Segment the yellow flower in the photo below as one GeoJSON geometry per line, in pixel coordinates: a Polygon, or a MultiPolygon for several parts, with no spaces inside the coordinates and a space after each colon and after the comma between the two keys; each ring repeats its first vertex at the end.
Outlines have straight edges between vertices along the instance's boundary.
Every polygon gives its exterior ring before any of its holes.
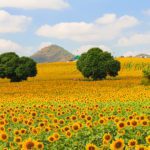
{"type": "Polygon", "coordinates": [[[137,145],[135,149],[136,150],[147,150],[146,146],[142,145],[137,145]]]}
{"type": "Polygon", "coordinates": [[[132,139],[128,141],[128,146],[131,147],[135,147],[137,145],[137,141],[134,139],[132,139]]]}
{"type": "Polygon", "coordinates": [[[78,123],[74,123],[72,126],[72,130],[76,132],[80,129],[80,124],[78,123]]]}
{"type": "Polygon", "coordinates": [[[36,144],[36,148],[39,150],[43,150],[44,148],[44,144],[41,142],[37,142],[36,144]]]}
{"type": "Polygon", "coordinates": [[[30,150],[34,149],[36,144],[34,140],[33,142],[33,140],[29,138],[28,140],[24,141],[22,146],[22,150],[30,150]]]}
{"type": "Polygon", "coordinates": [[[1,132],[0,135],[0,140],[5,141],[7,141],[8,137],[6,133],[5,132],[1,132]]]}
{"type": "Polygon", "coordinates": [[[110,142],[112,138],[112,136],[108,133],[103,136],[103,141],[108,142],[110,142]]]}
{"type": "Polygon", "coordinates": [[[98,147],[96,145],[92,144],[87,144],[86,146],[86,150],[98,150],[98,147]]]}
{"type": "Polygon", "coordinates": [[[19,136],[18,136],[14,138],[14,142],[18,143],[22,142],[22,138],[19,136]]]}
{"type": "Polygon", "coordinates": [[[55,137],[51,136],[49,136],[48,139],[48,141],[52,143],[53,142],[55,141],[55,137]]]}
{"type": "Polygon", "coordinates": [[[124,142],[124,140],[122,139],[116,139],[118,140],[114,141],[113,142],[110,146],[111,150],[123,150],[125,145],[124,142]]]}
{"type": "Polygon", "coordinates": [[[147,144],[150,144],[150,135],[146,137],[146,140],[147,144]]]}

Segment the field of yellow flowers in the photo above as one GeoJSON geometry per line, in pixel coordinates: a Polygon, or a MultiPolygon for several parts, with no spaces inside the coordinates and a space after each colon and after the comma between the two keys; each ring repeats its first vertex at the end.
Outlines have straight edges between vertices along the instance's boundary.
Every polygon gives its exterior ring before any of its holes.
{"type": "Polygon", "coordinates": [[[77,70],[74,62],[42,64],[38,64],[38,76],[27,81],[19,83],[11,83],[7,80],[0,80],[0,150],[111,150],[150,150],[150,86],[145,86],[141,85],[142,73],[142,68],[150,66],[150,59],[123,58],[119,58],[122,65],[122,69],[119,74],[119,76],[114,78],[108,77],[107,80],[99,81],[89,81],[83,78],[81,74],[77,70]]]}

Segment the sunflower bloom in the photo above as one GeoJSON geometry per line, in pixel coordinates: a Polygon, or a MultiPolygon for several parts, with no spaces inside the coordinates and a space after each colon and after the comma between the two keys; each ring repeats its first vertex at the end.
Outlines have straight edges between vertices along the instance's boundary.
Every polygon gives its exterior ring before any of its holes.
{"type": "Polygon", "coordinates": [[[114,140],[110,147],[111,149],[112,150],[123,150],[125,145],[124,142],[124,140],[122,139],[117,139],[115,142],[114,140]]]}

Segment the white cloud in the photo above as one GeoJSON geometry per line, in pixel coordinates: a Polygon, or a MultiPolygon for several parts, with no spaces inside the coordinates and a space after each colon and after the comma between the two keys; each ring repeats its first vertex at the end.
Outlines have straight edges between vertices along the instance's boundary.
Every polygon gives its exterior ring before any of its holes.
{"type": "Polygon", "coordinates": [[[104,16],[97,19],[96,22],[96,23],[101,24],[107,24],[114,23],[117,19],[117,18],[116,14],[105,14],[104,16]]]}
{"type": "Polygon", "coordinates": [[[30,47],[26,47],[22,46],[19,44],[13,41],[4,39],[0,39],[0,53],[13,52],[17,53],[17,54],[22,56],[23,55],[28,56],[32,54],[33,53],[32,50],[34,50],[30,47]]]}
{"type": "Polygon", "coordinates": [[[0,8],[15,8],[30,9],[45,9],[58,10],[63,9],[69,7],[69,4],[64,0],[0,0],[0,8]]]}
{"type": "Polygon", "coordinates": [[[143,45],[150,44],[150,33],[146,33],[144,34],[135,34],[129,37],[124,37],[120,39],[119,40],[117,45],[121,47],[128,47],[132,46],[143,45]]]}
{"type": "Polygon", "coordinates": [[[44,25],[39,28],[36,33],[38,34],[36,35],[47,37],[61,39],[67,39],[79,42],[88,42],[101,41],[114,39],[117,37],[126,29],[133,27],[139,23],[139,21],[135,18],[136,17],[124,15],[126,16],[117,17],[116,14],[105,14],[105,15],[97,19],[93,22],[89,23],[85,22],[71,22],[61,23],[54,25],[44,25]]]}
{"type": "Polygon", "coordinates": [[[45,47],[52,45],[52,43],[50,42],[43,42],[39,45],[38,50],[40,50],[45,47]]]}
{"type": "Polygon", "coordinates": [[[123,54],[123,56],[127,57],[130,56],[135,56],[139,54],[149,54],[150,56],[150,52],[149,51],[141,50],[143,51],[139,50],[141,51],[128,51],[123,54]]]}
{"type": "Polygon", "coordinates": [[[81,55],[83,53],[88,51],[89,49],[93,48],[97,47],[95,48],[99,48],[105,51],[107,51],[111,52],[111,49],[108,47],[104,45],[84,45],[82,46],[75,51],[74,54],[77,55],[81,55]]]}
{"type": "Polygon", "coordinates": [[[0,33],[10,33],[21,32],[25,30],[27,26],[31,21],[32,19],[29,17],[18,15],[12,15],[5,11],[1,10],[0,11],[0,33]]]}
{"type": "Polygon", "coordinates": [[[146,10],[145,9],[144,14],[150,16],[150,9],[146,10]]]}

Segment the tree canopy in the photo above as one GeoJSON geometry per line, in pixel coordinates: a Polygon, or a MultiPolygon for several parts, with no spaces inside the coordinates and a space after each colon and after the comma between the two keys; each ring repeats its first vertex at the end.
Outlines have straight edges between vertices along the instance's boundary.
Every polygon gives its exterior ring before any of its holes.
{"type": "Polygon", "coordinates": [[[10,52],[2,54],[0,56],[0,78],[7,78],[11,80],[11,82],[19,82],[25,80],[27,80],[28,77],[32,77],[36,76],[37,72],[36,63],[35,61],[28,57],[20,57],[16,54],[13,52],[10,52]]]}
{"type": "Polygon", "coordinates": [[[83,53],[77,62],[77,69],[82,73],[84,77],[88,78],[92,78],[94,80],[98,80],[105,79],[107,75],[115,77],[116,75],[117,77],[119,70],[120,72],[121,67],[120,62],[114,59],[114,57],[109,52],[105,52],[99,48],[91,48],[87,53],[83,53]]]}

